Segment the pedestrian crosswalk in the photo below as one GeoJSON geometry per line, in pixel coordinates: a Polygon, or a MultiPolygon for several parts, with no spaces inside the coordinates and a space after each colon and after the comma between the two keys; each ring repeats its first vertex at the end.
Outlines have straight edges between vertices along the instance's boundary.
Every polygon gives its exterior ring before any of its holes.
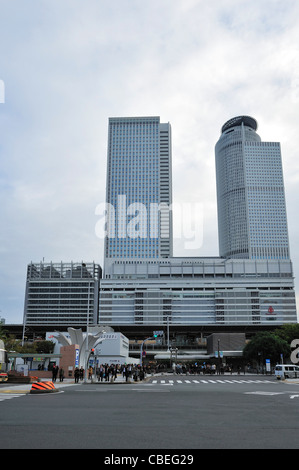
{"type": "Polygon", "coordinates": [[[206,378],[204,379],[164,379],[158,378],[160,379],[154,379],[149,383],[156,384],[166,385],[185,384],[220,384],[218,383],[225,384],[254,384],[271,383],[275,383],[270,380],[257,380],[243,379],[245,380],[239,379],[219,379],[215,378],[211,379],[206,378]]]}

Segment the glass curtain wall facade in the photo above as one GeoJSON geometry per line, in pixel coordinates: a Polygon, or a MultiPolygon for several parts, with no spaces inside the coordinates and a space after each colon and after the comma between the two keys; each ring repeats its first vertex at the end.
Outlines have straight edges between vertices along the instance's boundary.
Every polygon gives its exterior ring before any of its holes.
{"type": "Polygon", "coordinates": [[[106,202],[107,216],[106,221],[107,235],[105,241],[105,260],[110,258],[129,259],[155,259],[172,255],[172,217],[170,207],[172,202],[171,177],[171,125],[160,123],[160,117],[133,117],[123,118],[109,118],[106,196],[106,202]]]}
{"type": "Polygon", "coordinates": [[[222,134],[215,147],[217,192],[219,247],[220,256],[228,258],[271,259],[290,259],[284,185],[280,145],[276,142],[262,142],[257,132],[257,123],[253,118],[246,116],[241,116],[229,120],[222,128],[222,134]]]}

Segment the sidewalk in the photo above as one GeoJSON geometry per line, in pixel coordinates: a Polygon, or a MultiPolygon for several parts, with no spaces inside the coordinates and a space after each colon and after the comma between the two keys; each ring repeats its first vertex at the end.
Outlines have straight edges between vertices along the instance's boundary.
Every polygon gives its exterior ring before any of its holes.
{"type": "MultiPolygon", "coordinates": [[[[26,394],[30,392],[32,387],[33,383],[20,384],[14,383],[9,383],[5,382],[0,384],[0,395],[1,393],[22,394],[26,394]]],[[[53,382],[56,389],[62,388],[63,387],[67,387],[71,385],[74,385],[74,379],[64,379],[63,383],[59,381],[57,382],[53,382]]],[[[40,381],[43,382],[52,382],[52,380],[46,380],[44,379],[40,381]]]]}
{"type": "MultiPolygon", "coordinates": [[[[74,385],[92,385],[90,384],[99,385],[126,384],[140,383],[145,381],[151,377],[151,375],[149,375],[142,381],[135,382],[132,377],[127,380],[120,373],[115,380],[111,381],[111,378],[108,382],[104,380],[99,382],[96,380],[86,380],[88,381],[80,380],[76,384],[74,378],[66,378],[61,383],[58,379],[55,383],[50,379],[41,379],[40,382],[52,382],[56,389],[67,387],[74,385]]],[[[0,393],[25,394],[30,392],[33,383],[20,384],[14,383],[10,383],[6,382],[0,384],[0,393]]]]}

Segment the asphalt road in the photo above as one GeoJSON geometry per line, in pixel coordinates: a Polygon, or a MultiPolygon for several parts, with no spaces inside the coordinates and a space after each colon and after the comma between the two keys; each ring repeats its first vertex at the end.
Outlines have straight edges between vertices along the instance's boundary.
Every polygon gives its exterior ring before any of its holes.
{"type": "Polygon", "coordinates": [[[12,387],[10,393],[0,393],[0,449],[6,449],[127,449],[188,449],[297,449],[299,445],[299,383],[278,382],[274,377],[256,376],[216,376],[212,377],[194,376],[165,376],[153,378],[145,383],[121,384],[81,384],[61,387],[58,392],[36,395],[21,393],[12,387]]]}

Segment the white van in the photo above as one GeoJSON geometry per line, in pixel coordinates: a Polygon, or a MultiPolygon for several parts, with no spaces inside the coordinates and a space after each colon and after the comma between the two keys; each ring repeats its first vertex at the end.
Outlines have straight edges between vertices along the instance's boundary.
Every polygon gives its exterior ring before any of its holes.
{"type": "Polygon", "coordinates": [[[288,378],[299,378],[299,366],[298,366],[291,364],[283,364],[279,365],[276,365],[275,370],[275,375],[277,379],[288,378]]]}

